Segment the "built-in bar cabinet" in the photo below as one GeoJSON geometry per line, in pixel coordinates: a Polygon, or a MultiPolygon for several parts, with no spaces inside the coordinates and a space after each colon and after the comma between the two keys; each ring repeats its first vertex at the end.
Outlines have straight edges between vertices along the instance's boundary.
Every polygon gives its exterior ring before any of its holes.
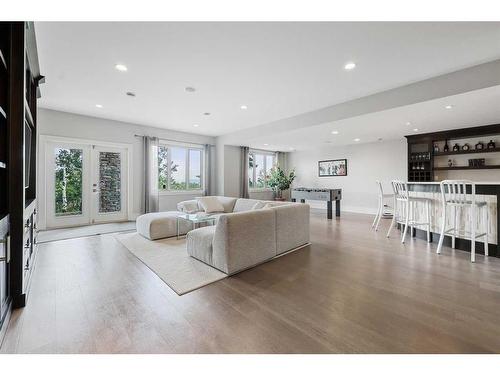
{"type": "Polygon", "coordinates": [[[37,99],[40,95],[39,85],[44,80],[39,68],[34,27],[33,22],[0,22],[0,293],[1,299],[0,342],[3,337],[11,309],[25,306],[29,291],[30,281],[36,258],[36,197],[37,99]]]}

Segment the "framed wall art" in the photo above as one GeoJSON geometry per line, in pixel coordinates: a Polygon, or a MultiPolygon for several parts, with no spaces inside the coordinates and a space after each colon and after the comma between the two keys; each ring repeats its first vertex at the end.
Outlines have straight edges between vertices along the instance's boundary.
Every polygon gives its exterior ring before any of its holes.
{"type": "Polygon", "coordinates": [[[343,176],[347,176],[347,159],[338,159],[334,160],[326,160],[318,162],[318,176],[320,177],[343,176]]]}

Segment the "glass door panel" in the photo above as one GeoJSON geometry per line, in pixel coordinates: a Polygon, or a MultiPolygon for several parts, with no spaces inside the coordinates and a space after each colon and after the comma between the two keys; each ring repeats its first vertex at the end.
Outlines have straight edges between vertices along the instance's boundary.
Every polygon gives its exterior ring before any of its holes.
{"type": "Polygon", "coordinates": [[[89,170],[90,146],[77,144],[47,143],[48,149],[46,155],[47,187],[46,188],[47,210],[47,227],[61,227],[82,225],[90,223],[89,195],[89,170]]]}
{"type": "Polygon", "coordinates": [[[83,149],[55,148],[55,205],[55,215],[60,216],[81,215],[83,211],[83,149]]]}
{"type": "Polygon", "coordinates": [[[127,155],[126,150],[118,148],[98,146],[94,146],[92,154],[93,175],[92,194],[93,208],[92,222],[106,222],[126,220],[127,216],[127,190],[127,173],[126,175],[127,155]]]}
{"type": "Polygon", "coordinates": [[[106,152],[98,151],[99,165],[99,213],[112,213],[121,211],[121,154],[118,152],[106,152]]]}

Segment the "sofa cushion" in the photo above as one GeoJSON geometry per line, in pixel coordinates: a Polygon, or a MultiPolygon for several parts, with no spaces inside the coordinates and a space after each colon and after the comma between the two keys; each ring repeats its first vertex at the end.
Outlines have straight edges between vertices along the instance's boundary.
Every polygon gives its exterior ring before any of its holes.
{"type": "MultiPolygon", "coordinates": [[[[148,239],[153,240],[169,237],[177,236],[177,215],[182,213],[178,211],[167,211],[165,212],[161,212],[149,213],[141,215],[136,219],[136,229],[139,234],[148,239]]],[[[190,223],[182,219],[179,224],[180,226],[180,233],[183,234],[187,233],[191,228],[190,223]]]]}
{"type": "Polygon", "coordinates": [[[276,227],[277,255],[279,255],[303,245],[308,244],[310,240],[309,236],[310,232],[309,224],[310,212],[309,204],[294,203],[284,205],[278,205],[269,209],[276,213],[276,227]]]}
{"type": "Polygon", "coordinates": [[[276,223],[275,212],[272,210],[252,210],[245,212],[240,212],[221,215],[216,226],[213,242],[212,266],[227,274],[232,274],[251,267],[270,259],[276,256],[276,223]]]}
{"type": "Polygon", "coordinates": [[[233,212],[239,212],[248,211],[252,210],[254,206],[258,203],[262,203],[262,201],[253,199],[238,198],[236,202],[234,207],[233,212]]]}
{"type": "Polygon", "coordinates": [[[212,258],[213,253],[212,242],[216,226],[208,226],[197,229],[188,232],[187,237],[186,243],[187,249],[187,253],[191,256],[211,266],[213,261],[212,258]]]}
{"type": "Polygon", "coordinates": [[[198,203],[201,208],[207,213],[224,212],[224,207],[217,197],[213,196],[208,196],[204,197],[201,197],[197,198],[198,203]]]}

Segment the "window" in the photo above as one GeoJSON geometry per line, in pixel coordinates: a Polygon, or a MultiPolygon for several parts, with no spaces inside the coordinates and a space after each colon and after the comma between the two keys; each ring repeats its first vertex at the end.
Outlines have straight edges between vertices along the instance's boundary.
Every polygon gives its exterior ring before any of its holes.
{"type": "Polygon", "coordinates": [[[185,147],[174,145],[160,145],[158,153],[158,177],[159,189],[165,191],[174,191],[201,190],[203,185],[202,170],[203,158],[202,149],[193,147],[185,147]]]}
{"type": "Polygon", "coordinates": [[[276,164],[276,153],[267,153],[256,151],[250,151],[249,156],[249,187],[252,189],[263,189],[268,188],[267,181],[270,174],[271,170],[276,164]]]}

